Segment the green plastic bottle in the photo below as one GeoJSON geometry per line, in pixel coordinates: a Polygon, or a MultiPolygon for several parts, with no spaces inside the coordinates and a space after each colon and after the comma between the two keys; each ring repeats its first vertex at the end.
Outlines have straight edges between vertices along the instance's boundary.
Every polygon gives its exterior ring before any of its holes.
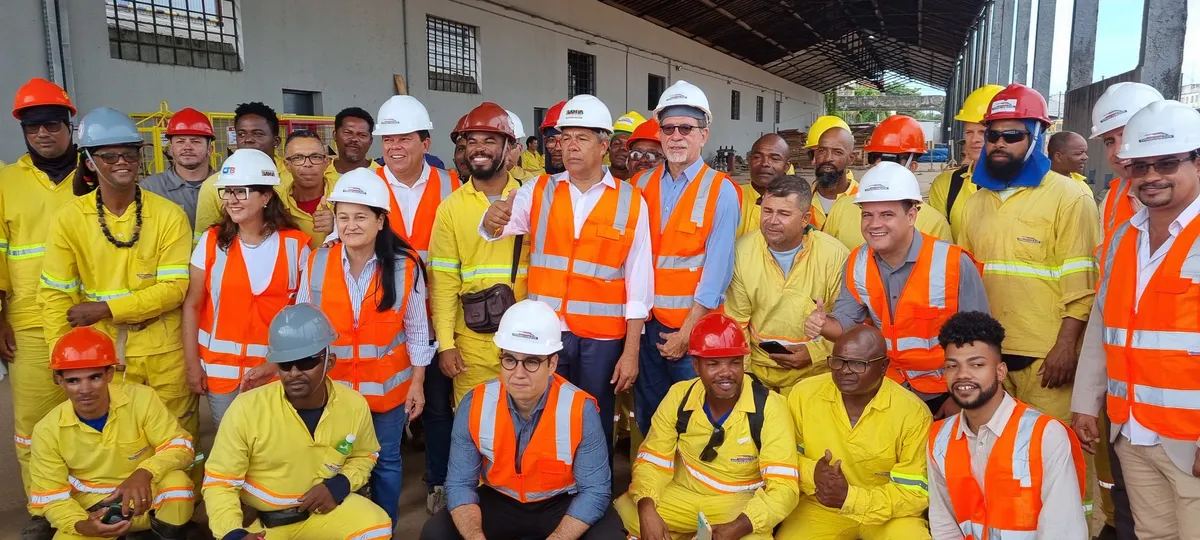
{"type": "Polygon", "coordinates": [[[352,452],[356,438],[355,434],[348,434],[343,441],[338,443],[335,449],[343,455],[349,456],[352,452]]]}

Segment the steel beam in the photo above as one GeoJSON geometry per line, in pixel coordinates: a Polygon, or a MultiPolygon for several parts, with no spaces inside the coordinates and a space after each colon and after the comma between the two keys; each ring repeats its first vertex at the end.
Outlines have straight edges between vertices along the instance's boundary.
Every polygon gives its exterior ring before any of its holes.
{"type": "Polygon", "coordinates": [[[1049,96],[1053,51],[1053,39],[1057,0],[1039,0],[1039,6],[1037,20],[1037,30],[1035,38],[1035,48],[1033,62],[1033,74],[1032,87],[1044,96],[1049,96]]]}
{"type": "Polygon", "coordinates": [[[1187,30],[1187,0],[1145,0],[1140,60],[1141,82],[1160,90],[1166,99],[1178,99],[1181,85],[1181,68],[1183,61],[1185,34],[1187,30]]]}
{"type": "Polygon", "coordinates": [[[1016,31],[1013,65],[1013,82],[1028,84],[1028,53],[1030,33],[1032,6],[1032,0],[1017,0],[1018,4],[1016,16],[1016,31]]]}
{"type": "Polygon", "coordinates": [[[1074,0],[1074,9],[1068,70],[1067,91],[1092,84],[1098,13],[1099,9],[1099,0],[1074,0]]]}
{"type": "Polygon", "coordinates": [[[1012,59],[1014,47],[1013,38],[1013,25],[1016,14],[1016,0],[996,0],[1002,6],[1003,14],[1001,18],[998,78],[999,84],[1005,85],[1013,81],[1012,70],[1012,59]]]}

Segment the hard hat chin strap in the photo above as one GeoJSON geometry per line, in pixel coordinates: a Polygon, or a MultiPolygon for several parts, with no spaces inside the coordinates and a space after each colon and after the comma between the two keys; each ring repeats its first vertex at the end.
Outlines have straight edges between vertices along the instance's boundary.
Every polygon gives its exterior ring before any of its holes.
{"type": "MultiPolygon", "coordinates": [[[[100,167],[90,153],[90,149],[86,148],[83,150],[86,157],[93,167],[98,180],[102,179],[108,182],[108,179],[104,177],[100,170],[100,167]]],[[[97,183],[98,188],[99,183],[97,183]]]]}
{"type": "Polygon", "coordinates": [[[1034,125],[1031,130],[1031,140],[1024,159],[1027,162],[1032,156],[1037,147],[1037,143],[1042,133],[1043,127],[1041,122],[1034,122],[1034,125]]]}

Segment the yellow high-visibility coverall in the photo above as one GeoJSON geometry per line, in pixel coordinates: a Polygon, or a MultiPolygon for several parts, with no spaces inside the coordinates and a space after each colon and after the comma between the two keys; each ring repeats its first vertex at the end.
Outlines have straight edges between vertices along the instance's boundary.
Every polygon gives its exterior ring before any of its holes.
{"type": "Polygon", "coordinates": [[[739,238],[753,231],[759,230],[761,218],[761,207],[759,203],[760,196],[750,183],[738,184],[742,196],[741,219],[735,235],[739,238]]]}
{"type": "Polygon", "coordinates": [[[614,506],[628,531],[636,537],[639,533],[638,501],[648,497],[655,501],[656,508],[675,540],[690,539],[696,534],[698,513],[703,512],[712,524],[724,524],[744,513],[752,524],[754,532],[743,539],[770,540],[774,527],[794,509],[799,495],[794,438],[786,402],[780,394],[770,393],[765,404],[761,451],[754,446],[747,414],[755,410],[750,376],[744,375],[741,396],[724,422],[725,439],[712,462],[702,462],[699,457],[709,442],[714,428],[704,411],[706,391],[699,378],[674,384],[654,415],[650,432],[644,441],[634,462],[630,490],[615,501],[614,506]],[[692,412],[687,433],[680,435],[675,431],[678,409],[690,387],[691,393],[683,408],[692,412]]]}
{"type": "Polygon", "coordinates": [[[849,252],[839,241],[822,232],[810,229],[804,238],[789,274],[784,276],[782,269],[769,250],[761,231],[756,230],[739,239],[736,245],[733,277],[726,294],[725,313],[744,327],[751,347],[749,370],[766,386],[786,396],[799,380],[828,371],[826,360],[832,349],[832,344],[824,338],[808,339],[803,332],[804,321],[816,307],[815,299],[823,299],[827,310],[831,311],[841,288],[844,268],[849,252]],[[787,345],[804,344],[813,360],[810,366],[796,370],[782,367],[759,345],[767,340],[787,345]]]}
{"type": "MultiPolygon", "coordinates": [[[[110,401],[108,418],[101,434],[80,420],[70,402],[64,402],[52,410],[34,429],[31,465],[32,485],[29,507],[32,514],[45,516],[58,531],[55,540],[84,539],[75,531],[75,523],[89,518],[88,509],[106,498],[138,468],[151,472],[154,497],[151,506],[154,516],[164,523],[180,526],[191,520],[194,503],[193,483],[185,469],[193,463],[194,453],[193,439],[179,424],[152,389],[141,386],[112,383],[108,388],[110,401]]],[[[150,516],[148,512],[134,519],[130,531],[143,531],[149,528],[150,516]]]]}
{"type": "MultiPolygon", "coordinates": [[[[113,339],[125,370],[116,374],[119,382],[148,385],[155,390],[171,412],[197,441],[199,432],[198,398],[187,386],[183,355],[180,307],[188,288],[191,239],[186,213],[178,205],[151,192],[142,191],[143,219],[139,238],[132,248],[119,248],[107,240],[100,227],[96,206],[97,191],[75,199],[55,213],[50,227],[38,298],[41,305],[46,341],[50,347],[71,328],[66,319],[68,310],[81,302],[106,302],[113,317],[100,320],[93,326],[113,339]]],[[[121,217],[114,215],[105,208],[105,220],[114,238],[122,242],[133,239],[136,219],[135,205],[131,204],[121,217]]]]}
{"type": "MultiPolygon", "coordinates": [[[[328,397],[323,413],[312,435],[286,396],[282,383],[277,381],[239,395],[225,414],[206,465],[202,493],[209,517],[209,527],[217,539],[243,526],[242,504],[260,511],[275,511],[300,505],[298,499],[318,484],[339,474],[348,478],[352,493],[366,484],[380,449],[365,398],[353,390],[325,378],[328,397]],[[353,433],[355,439],[349,456],[339,453],[335,447],[353,433]]],[[[334,510],[324,514],[311,513],[305,521],[266,530],[268,540],[352,540],[385,539],[391,537],[391,522],[386,512],[364,497],[351,493],[334,510]]],[[[247,530],[252,532],[264,530],[257,520],[247,530]]]]}
{"type": "Polygon", "coordinates": [[[46,174],[34,166],[30,156],[26,154],[13,164],[0,169],[0,289],[5,296],[4,316],[13,329],[17,348],[13,362],[8,365],[13,396],[14,438],[23,486],[28,496],[30,483],[29,472],[30,442],[34,426],[56,405],[66,400],[65,394],[53,381],[52,372],[48,369],[49,357],[37,295],[50,219],[54,211],[74,199],[72,184],[74,173],[69,174],[58,184],[53,183],[46,174]]]}
{"type": "Polygon", "coordinates": [[[923,515],[929,505],[925,452],[932,417],[925,403],[910,391],[884,376],[881,388],[852,427],[840,393],[830,374],[826,373],[800,382],[788,398],[788,405],[793,419],[799,460],[801,498],[796,510],[785,520],[776,536],[777,540],[918,540],[931,538],[928,524],[923,515]],[[831,464],[841,459],[840,468],[849,485],[847,498],[842,508],[827,508],[815,496],[815,466],[827,450],[832,454],[831,464]]]}
{"type": "MultiPolygon", "coordinates": [[[[825,225],[827,216],[820,202],[817,198],[816,185],[812,182],[813,194],[813,201],[811,205],[812,216],[810,221],[812,225],[819,229],[823,230],[825,225]]],[[[847,170],[845,174],[849,184],[847,190],[837,195],[835,202],[848,197],[852,200],[857,192],[858,184],[854,178],[852,171],[847,170]]],[[[831,206],[830,211],[834,208],[831,206]]]]}
{"type": "Polygon", "coordinates": [[[964,221],[963,214],[968,198],[978,190],[978,186],[971,181],[973,167],[964,172],[963,184],[954,202],[953,208],[947,208],[952,177],[958,169],[948,169],[937,176],[930,186],[928,195],[929,205],[939,212],[949,222],[953,236],[956,242],[959,237],[964,221]]]}
{"type": "MultiPolygon", "coordinates": [[[[455,404],[459,403],[472,388],[499,375],[499,350],[492,341],[492,334],[479,334],[469,329],[464,322],[461,295],[482,291],[497,284],[506,284],[512,287],[517,302],[526,298],[530,237],[526,234],[519,259],[518,275],[515,283],[510,281],[515,237],[489,242],[479,234],[478,229],[484,214],[491,204],[486,195],[475,188],[474,181],[469,181],[443,201],[438,207],[429,245],[430,297],[434,330],[438,341],[438,353],[455,347],[462,357],[466,371],[453,378],[455,404]]],[[[506,197],[521,185],[510,175],[502,197],[506,197]]]]}
{"type": "MultiPolygon", "coordinates": [[[[199,235],[212,226],[220,223],[223,211],[223,203],[220,198],[215,183],[220,173],[215,173],[207,178],[202,184],[198,196],[194,234],[194,241],[198,241],[199,235]]],[[[277,156],[272,156],[275,162],[280,181],[280,185],[275,188],[276,193],[285,196],[290,192],[293,178],[284,161],[277,156]]]]}
{"type": "MultiPolygon", "coordinates": [[[[327,183],[330,185],[336,184],[337,180],[341,178],[341,173],[338,173],[334,165],[334,160],[331,159],[324,173],[325,178],[327,183]]],[[[373,160],[369,160],[367,168],[373,171],[381,167],[379,164],[373,160]]]]}
{"type": "MultiPolygon", "coordinates": [[[[866,242],[861,230],[861,221],[862,217],[861,208],[853,202],[853,197],[841,197],[834,204],[822,230],[840,241],[849,249],[854,249],[866,242]]],[[[951,227],[944,217],[937,211],[928,205],[920,204],[915,224],[916,230],[948,242],[953,242],[951,227]]]]}
{"type": "Polygon", "coordinates": [[[520,167],[535,176],[539,176],[545,173],[544,164],[544,155],[532,150],[528,149],[521,154],[520,163],[520,167]]]}

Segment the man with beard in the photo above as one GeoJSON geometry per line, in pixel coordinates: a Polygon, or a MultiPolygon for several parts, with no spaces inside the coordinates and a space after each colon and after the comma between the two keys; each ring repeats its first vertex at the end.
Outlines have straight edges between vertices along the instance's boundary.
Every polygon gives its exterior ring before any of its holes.
{"type": "Polygon", "coordinates": [[[518,302],[527,296],[528,251],[523,235],[490,242],[479,234],[479,227],[488,208],[497,201],[508,198],[520,185],[504,167],[504,156],[515,138],[507,112],[496,103],[484,102],[469,112],[461,132],[470,169],[470,181],[450,195],[438,208],[430,244],[431,303],[434,329],[438,343],[438,361],[441,372],[453,379],[454,399],[456,404],[475,386],[497,377],[500,371],[499,349],[493,342],[496,321],[489,320],[478,308],[488,298],[513,298],[518,302]],[[465,316],[467,306],[482,318],[468,320],[465,316]]]}
{"type": "Polygon", "coordinates": [[[938,340],[945,353],[945,379],[952,398],[963,411],[933,424],[928,442],[929,512],[932,537],[937,539],[992,538],[1088,539],[1088,527],[1082,500],[1085,480],[1083,455],[1075,435],[1061,422],[1010,396],[1002,387],[1008,370],[1001,353],[1006,332],[999,322],[983,312],[962,312],[951,317],[941,329],[938,340]]]}
{"type": "Polygon", "coordinates": [[[932,418],[921,400],[886,376],[889,366],[887,341],[881,332],[873,326],[857,325],[848,329],[836,342],[826,364],[832,372],[801,381],[788,398],[799,454],[800,485],[802,493],[798,506],[781,525],[775,539],[782,540],[845,538],[929,540],[931,532],[923,515],[929,504],[925,449],[932,418]]]}
{"type": "Polygon", "coordinates": [[[306,303],[283,308],[270,323],[266,360],[278,367],[279,380],[240,395],[226,413],[206,464],[202,492],[213,536],[224,540],[267,539],[320,540],[333,538],[390,539],[391,523],[386,511],[354,492],[368,483],[378,445],[367,400],[351,388],[334,382],[327,376],[337,360],[328,349],[337,336],[329,320],[315,306],[306,303]],[[243,506],[255,510],[258,518],[245,527],[243,506]]]}
{"type": "Polygon", "coordinates": [[[174,113],[167,123],[168,127],[166,132],[168,144],[167,151],[171,158],[171,167],[166,171],[144,178],[140,183],[141,187],[147,191],[157,194],[181,206],[189,218],[189,223],[194,224],[198,197],[204,180],[215,172],[211,167],[210,159],[213,149],[214,132],[210,121],[206,115],[192,108],[186,108],[174,113]]]}
{"type": "Polygon", "coordinates": [[[815,189],[811,222],[816,227],[823,230],[834,204],[839,198],[855,195],[860,187],[848,174],[848,167],[853,159],[855,140],[851,132],[836,125],[827,129],[820,135],[817,145],[813,150],[813,162],[815,170],[815,189]]]}
{"type": "Polygon", "coordinates": [[[555,127],[565,105],[566,101],[562,101],[551,107],[547,112],[542,123],[539,128],[542,134],[545,148],[545,173],[553,175],[566,171],[563,162],[562,150],[559,145],[559,136],[561,132],[555,127]]]}
{"type": "Polygon", "coordinates": [[[381,165],[368,158],[368,154],[373,142],[374,118],[366,111],[358,107],[350,107],[340,111],[334,118],[334,140],[336,145],[337,155],[329,164],[324,173],[330,186],[334,185],[340,176],[351,170],[364,167],[377,170],[381,165]]]}
{"type": "MultiPolygon", "coordinates": [[[[259,150],[274,159],[280,180],[278,192],[286,194],[292,184],[292,178],[284,162],[276,153],[280,141],[278,116],[272,108],[260,102],[250,102],[238,105],[235,111],[234,122],[237,148],[251,148],[259,150]]],[[[223,205],[215,185],[218,174],[213,174],[204,181],[198,196],[194,233],[196,240],[208,228],[221,222],[223,205]]]]}
{"type": "Polygon", "coordinates": [[[1087,178],[1084,174],[1088,160],[1088,151],[1087,141],[1079,134],[1068,131],[1063,131],[1054,134],[1048,138],[1047,153],[1051,161],[1051,170],[1060,174],[1071,178],[1079,182],[1089,189],[1087,178]]]}
{"type": "Polygon", "coordinates": [[[466,157],[466,139],[462,130],[468,115],[463,115],[458,121],[453,131],[449,135],[455,146],[452,162],[453,161],[456,170],[451,173],[457,175],[459,183],[466,183],[470,178],[470,171],[469,164],[466,157]]]}
{"type": "Polygon", "coordinates": [[[620,180],[629,180],[633,174],[629,157],[629,150],[627,142],[638,126],[646,121],[637,111],[630,111],[613,122],[612,135],[609,141],[607,158],[609,170],[614,178],[620,180]]]}
{"type": "Polygon", "coordinates": [[[1097,101],[1092,112],[1093,127],[1089,139],[1100,139],[1104,145],[1106,159],[1117,177],[1110,181],[1106,194],[1100,206],[1103,232],[1105,238],[1120,225],[1129,219],[1143,207],[1132,187],[1132,181],[1127,178],[1127,161],[1119,158],[1118,154],[1122,147],[1125,126],[1133,114],[1152,102],[1162,100],[1164,96],[1156,89],[1140,82],[1121,82],[1109,86],[1097,101]]]}
{"type": "Polygon", "coordinates": [[[711,525],[712,540],[771,540],[773,529],[796,507],[799,491],[796,447],[791,418],[783,397],[765,388],[745,372],[746,356],[750,350],[739,323],[718,312],[701,317],[690,336],[689,355],[699,377],[674,384],[654,415],[653,425],[634,462],[630,490],[612,503],[630,534],[646,540],[692,538],[697,532],[699,514],[711,525]]]}
{"type": "Polygon", "coordinates": [[[749,156],[750,184],[739,184],[742,199],[741,220],[737,232],[739,238],[759,228],[761,210],[760,205],[768,185],[777,177],[784,174],[791,167],[788,162],[789,150],[786,141],[777,134],[772,133],[761,136],[753,145],[749,156]]]}
{"type": "Polygon", "coordinates": [[[964,142],[963,148],[964,158],[963,163],[958,169],[948,170],[936,177],[930,187],[928,195],[930,206],[943,215],[951,226],[953,236],[957,241],[962,225],[965,200],[979,188],[971,181],[971,174],[977,161],[981,158],[985,140],[986,128],[982,122],[991,99],[1004,88],[998,85],[986,85],[971,92],[964,101],[960,110],[953,120],[963,122],[964,142]]]}
{"type": "Polygon", "coordinates": [[[1133,115],[1124,127],[1124,142],[1118,157],[1127,161],[1128,178],[1143,208],[1114,230],[1100,250],[1101,281],[1085,338],[1072,405],[1074,427],[1089,452],[1101,441],[1100,412],[1106,406],[1109,423],[1108,437],[1120,458],[1119,464],[1132,508],[1136,535],[1140,538],[1200,539],[1200,412],[1195,404],[1200,394],[1200,379],[1190,343],[1200,335],[1196,306],[1200,293],[1193,279],[1200,213],[1200,112],[1171,99],[1151,103],[1133,115]]]}

